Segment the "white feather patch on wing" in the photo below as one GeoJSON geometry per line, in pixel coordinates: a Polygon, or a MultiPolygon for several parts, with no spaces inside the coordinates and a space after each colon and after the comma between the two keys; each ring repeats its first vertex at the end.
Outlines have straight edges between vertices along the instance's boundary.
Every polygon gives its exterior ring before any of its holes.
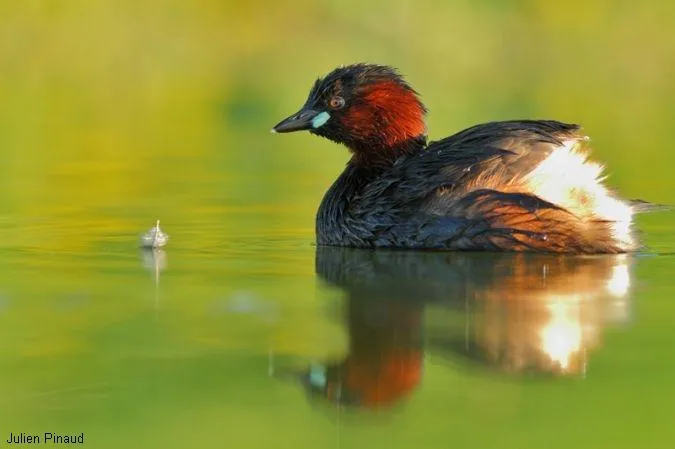
{"type": "Polygon", "coordinates": [[[582,150],[579,139],[569,139],[556,149],[541,163],[531,172],[525,176],[524,181],[529,191],[549,202],[561,206],[583,219],[598,219],[611,221],[613,237],[624,249],[631,249],[634,245],[631,229],[633,212],[628,204],[612,196],[604,185],[603,167],[599,164],[587,160],[587,156],[582,150]]]}

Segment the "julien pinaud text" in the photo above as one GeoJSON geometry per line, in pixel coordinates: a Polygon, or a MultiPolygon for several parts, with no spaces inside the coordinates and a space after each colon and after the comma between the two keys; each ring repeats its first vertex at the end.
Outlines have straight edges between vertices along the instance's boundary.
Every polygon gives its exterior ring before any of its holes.
{"type": "Polygon", "coordinates": [[[51,445],[82,445],[85,441],[85,437],[84,433],[76,434],[69,434],[49,432],[45,432],[41,434],[31,434],[22,432],[18,433],[11,432],[5,442],[10,445],[42,445],[46,444],[51,445]]]}

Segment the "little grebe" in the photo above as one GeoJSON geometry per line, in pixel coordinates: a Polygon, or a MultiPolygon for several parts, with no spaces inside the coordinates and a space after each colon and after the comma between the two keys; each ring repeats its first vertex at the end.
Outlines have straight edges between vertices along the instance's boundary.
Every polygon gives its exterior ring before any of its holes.
{"type": "Polygon", "coordinates": [[[538,251],[569,253],[619,253],[639,249],[639,244],[632,230],[633,213],[646,208],[646,203],[621,200],[603,184],[602,166],[587,160],[584,143],[588,140],[576,125],[546,120],[503,121],[480,124],[438,141],[427,143],[424,117],[426,110],[417,93],[394,68],[379,65],[358,64],[338,68],[315,83],[303,108],[274,127],[273,131],[279,133],[306,130],[347,146],[354,153],[346,168],[326,194],[317,213],[317,244],[369,248],[538,251]]]}

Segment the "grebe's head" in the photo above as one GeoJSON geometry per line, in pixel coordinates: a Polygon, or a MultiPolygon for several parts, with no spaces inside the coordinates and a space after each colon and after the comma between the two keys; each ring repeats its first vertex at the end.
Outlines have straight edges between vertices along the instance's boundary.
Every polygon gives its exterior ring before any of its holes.
{"type": "Polygon", "coordinates": [[[325,77],[316,81],[305,104],[300,111],[282,121],[272,129],[279,133],[306,130],[347,146],[358,155],[369,152],[380,152],[407,145],[407,143],[424,141],[426,132],[424,118],[426,111],[417,94],[403,79],[395,69],[386,66],[366,64],[357,64],[338,68],[325,77]]]}

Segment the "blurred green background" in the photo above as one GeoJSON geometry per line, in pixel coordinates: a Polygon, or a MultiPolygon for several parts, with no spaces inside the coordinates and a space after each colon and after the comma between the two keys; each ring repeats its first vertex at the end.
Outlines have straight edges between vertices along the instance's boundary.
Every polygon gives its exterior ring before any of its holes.
{"type": "Polygon", "coordinates": [[[393,65],[402,71],[427,103],[430,139],[438,139],[478,122],[515,118],[550,118],[580,123],[593,140],[593,156],[607,164],[610,184],[628,197],[674,204],[672,124],[675,119],[675,5],[667,2],[583,1],[298,1],[24,0],[0,4],[0,447],[11,432],[86,432],[88,447],[411,447],[669,447],[675,431],[666,423],[675,411],[668,397],[675,370],[672,359],[674,215],[669,212],[639,218],[652,257],[639,257],[635,274],[639,288],[635,327],[608,335],[593,379],[578,383],[533,384],[458,371],[443,364],[426,364],[425,379],[409,409],[382,419],[341,422],[308,406],[298,387],[266,376],[269,350],[295,363],[313,357],[337,357],[346,350],[345,329],[330,314],[342,293],[316,280],[314,261],[314,215],[320,199],[349,157],[343,148],[306,134],[273,136],[268,129],[301,106],[314,79],[338,65],[362,61],[393,65]],[[159,218],[171,238],[164,262],[150,260],[136,250],[137,237],[159,218]]]}

